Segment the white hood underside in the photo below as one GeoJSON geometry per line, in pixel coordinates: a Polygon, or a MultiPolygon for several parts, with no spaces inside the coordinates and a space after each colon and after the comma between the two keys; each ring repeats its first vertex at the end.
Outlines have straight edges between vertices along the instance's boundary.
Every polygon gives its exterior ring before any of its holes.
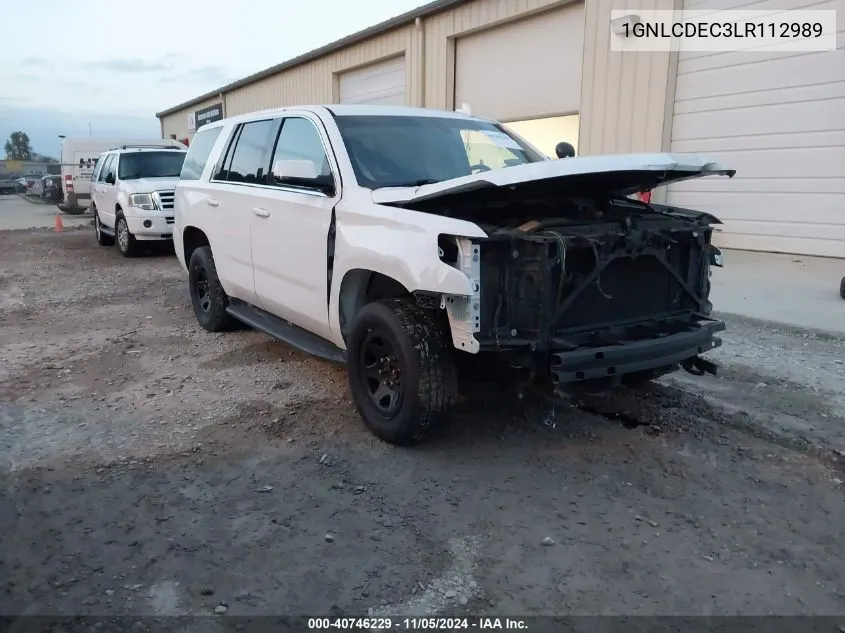
{"type": "Polygon", "coordinates": [[[673,182],[710,175],[724,175],[732,177],[736,171],[698,155],[661,153],[647,154],[605,155],[551,160],[497,169],[417,187],[393,187],[374,190],[372,194],[373,201],[378,204],[400,204],[427,201],[463,192],[500,187],[509,187],[552,180],[563,185],[569,180],[582,176],[603,174],[601,181],[605,191],[623,195],[673,182]],[[630,176],[632,172],[645,172],[653,175],[641,178],[640,186],[632,186],[630,176]]]}

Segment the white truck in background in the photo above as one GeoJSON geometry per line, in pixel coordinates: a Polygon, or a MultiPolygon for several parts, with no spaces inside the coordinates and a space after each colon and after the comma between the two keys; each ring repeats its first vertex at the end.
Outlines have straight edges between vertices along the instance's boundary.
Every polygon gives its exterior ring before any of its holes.
{"type": "Polygon", "coordinates": [[[185,145],[173,139],[148,138],[144,139],[118,138],[110,139],[84,137],[80,138],[62,138],[60,161],[61,165],[62,199],[58,204],[59,209],[66,213],[75,215],[83,213],[91,204],[91,178],[99,156],[105,152],[125,146],[168,146],[188,149],[185,145]]]}

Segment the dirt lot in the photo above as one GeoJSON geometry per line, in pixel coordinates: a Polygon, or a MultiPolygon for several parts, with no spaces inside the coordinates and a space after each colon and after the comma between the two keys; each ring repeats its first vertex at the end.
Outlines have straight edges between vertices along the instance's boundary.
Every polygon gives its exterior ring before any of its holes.
{"type": "Polygon", "coordinates": [[[647,391],[625,392],[602,402],[601,411],[548,407],[476,392],[462,407],[453,426],[419,449],[398,449],[374,440],[353,412],[343,370],[304,356],[252,330],[214,336],[198,329],[187,300],[186,279],[172,254],[152,254],[134,261],[96,245],[91,228],[57,234],[42,230],[0,234],[0,614],[210,614],[223,603],[231,614],[412,613],[565,614],[840,614],[845,612],[844,469],[845,370],[842,340],[731,319],[724,348],[711,355],[725,365],[718,379],[676,375],[647,391]]]}

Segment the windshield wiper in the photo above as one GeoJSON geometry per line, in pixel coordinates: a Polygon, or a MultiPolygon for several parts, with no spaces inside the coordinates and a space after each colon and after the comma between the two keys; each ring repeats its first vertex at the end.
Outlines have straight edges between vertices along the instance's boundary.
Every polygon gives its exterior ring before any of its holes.
{"type": "Polygon", "coordinates": [[[441,181],[432,179],[420,179],[408,182],[404,182],[386,185],[383,185],[378,188],[401,187],[417,187],[430,184],[435,184],[441,181]]]}

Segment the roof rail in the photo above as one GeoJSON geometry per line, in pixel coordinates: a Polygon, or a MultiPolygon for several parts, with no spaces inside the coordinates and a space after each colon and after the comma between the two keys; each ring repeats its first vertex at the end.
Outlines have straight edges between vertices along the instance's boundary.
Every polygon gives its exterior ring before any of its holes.
{"type": "Polygon", "coordinates": [[[119,149],[139,149],[143,148],[156,149],[170,149],[179,150],[183,148],[177,146],[171,145],[159,145],[153,144],[147,145],[143,144],[132,144],[130,145],[123,145],[113,148],[107,151],[111,151],[119,149]]]}

